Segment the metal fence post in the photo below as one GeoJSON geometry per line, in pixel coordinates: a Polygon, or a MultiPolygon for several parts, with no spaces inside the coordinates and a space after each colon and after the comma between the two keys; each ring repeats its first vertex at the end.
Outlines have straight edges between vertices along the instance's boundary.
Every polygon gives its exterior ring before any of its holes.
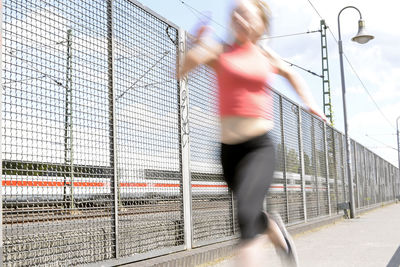
{"type": "Polygon", "coordinates": [[[327,136],[326,131],[327,131],[326,127],[326,123],[323,123],[324,144],[325,156],[325,162],[326,174],[327,188],[328,200],[328,204],[329,216],[331,216],[331,206],[330,189],[330,180],[329,176],[330,174],[329,170],[328,151],[327,136]]]}
{"type": "Polygon", "coordinates": [[[300,160],[301,168],[301,170],[302,188],[303,204],[304,222],[307,222],[307,216],[306,199],[305,180],[305,173],[304,154],[303,139],[302,126],[302,122],[301,109],[299,106],[298,119],[299,141],[300,160]]]}
{"type": "Polygon", "coordinates": [[[119,239],[118,230],[119,226],[118,221],[118,203],[119,201],[118,196],[119,186],[117,164],[117,140],[116,136],[117,132],[116,121],[115,98],[114,73],[114,45],[113,22],[113,0],[107,0],[107,19],[108,59],[108,78],[109,100],[109,136],[110,162],[110,166],[113,170],[111,182],[111,187],[113,190],[114,203],[112,210],[113,224],[114,230],[113,235],[114,233],[113,239],[115,243],[114,246],[115,246],[114,257],[117,258],[119,257],[119,239]]]}
{"type": "MultiPolygon", "coordinates": [[[[0,184],[2,187],[3,175],[3,168],[2,164],[3,158],[3,138],[2,134],[3,130],[3,119],[2,121],[3,113],[3,58],[3,53],[1,52],[0,55],[0,169],[1,173],[0,178],[0,184]]],[[[2,204],[0,204],[0,224],[1,228],[0,233],[0,266],[3,266],[3,215],[2,204]]],[[[2,51],[3,51],[3,37],[3,12],[0,12],[0,51],[2,51]]],[[[3,11],[3,9],[2,0],[0,0],[0,10],[3,11]]],[[[2,196],[3,195],[1,192],[0,197],[0,203],[3,203],[2,196]]]]}
{"type": "MultiPolygon", "coordinates": [[[[192,196],[191,185],[190,162],[190,150],[189,121],[188,84],[187,77],[183,77],[179,82],[179,111],[181,147],[181,162],[182,178],[183,210],[184,232],[185,249],[191,250],[193,246],[193,233],[192,210],[192,196]]],[[[186,52],[186,33],[181,27],[178,32],[178,64],[181,65],[186,52]]]]}

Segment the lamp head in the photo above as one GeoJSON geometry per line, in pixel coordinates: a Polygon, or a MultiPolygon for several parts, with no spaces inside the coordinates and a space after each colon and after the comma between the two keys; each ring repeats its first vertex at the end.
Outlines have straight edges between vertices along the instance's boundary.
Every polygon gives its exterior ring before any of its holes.
{"type": "Polygon", "coordinates": [[[372,35],[367,34],[365,28],[365,24],[364,20],[360,19],[358,23],[359,28],[358,31],[357,35],[352,38],[352,41],[362,44],[364,44],[373,39],[374,39],[374,36],[372,35]]]}

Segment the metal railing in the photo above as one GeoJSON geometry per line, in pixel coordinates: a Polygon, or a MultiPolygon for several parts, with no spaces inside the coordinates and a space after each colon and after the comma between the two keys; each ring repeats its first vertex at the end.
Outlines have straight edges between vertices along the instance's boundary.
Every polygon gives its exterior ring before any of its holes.
{"type": "MultiPolygon", "coordinates": [[[[177,64],[190,44],[185,31],[133,0],[112,0],[70,1],[2,0],[2,99],[1,103],[2,223],[3,229],[0,243],[4,266],[52,265],[65,266],[96,264],[110,265],[126,263],[235,238],[238,232],[234,200],[222,178],[222,170],[219,160],[219,137],[214,73],[206,67],[199,68],[186,79],[178,81],[173,77],[177,64]]],[[[337,205],[348,200],[343,134],[306,112],[298,105],[273,90],[275,128],[270,132],[275,144],[277,160],[275,178],[265,202],[266,209],[277,209],[287,224],[301,223],[339,213],[337,205]]],[[[360,209],[393,200],[400,194],[398,169],[353,140],[352,147],[356,207],[360,209]]]]}

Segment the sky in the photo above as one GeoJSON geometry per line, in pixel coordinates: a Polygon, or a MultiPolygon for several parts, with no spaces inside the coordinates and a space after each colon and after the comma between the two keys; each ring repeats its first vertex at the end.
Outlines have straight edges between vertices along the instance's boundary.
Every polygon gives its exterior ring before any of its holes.
{"type": "MultiPolygon", "coordinates": [[[[271,37],[310,31],[319,30],[321,17],[325,20],[330,30],[327,33],[330,81],[334,121],[334,127],[344,133],[344,125],[338,47],[334,37],[338,40],[337,17],[340,10],[345,7],[351,5],[356,7],[360,10],[365,21],[368,33],[374,35],[375,39],[363,45],[351,41],[352,37],[356,35],[359,16],[356,10],[352,9],[345,10],[340,17],[340,21],[344,52],[351,64],[345,60],[344,64],[346,84],[347,113],[350,137],[393,164],[398,167],[396,131],[396,119],[400,114],[400,55],[397,47],[400,42],[400,34],[397,27],[397,13],[400,7],[400,3],[396,0],[375,1],[369,0],[339,0],[335,1],[323,0],[268,0],[272,14],[271,37]]],[[[201,16],[197,11],[211,15],[216,38],[228,40],[229,10],[234,0],[183,0],[151,0],[138,0],[141,4],[151,9],[176,25],[192,33],[201,16]]],[[[286,37],[269,39],[268,45],[284,59],[321,75],[321,43],[320,32],[286,37]]],[[[322,79],[299,69],[292,67],[305,80],[315,100],[321,109],[323,104],[322,91],[322,79]]],[[[301,104],[301,101],[292,90],[287,82],[279,77],[274,77],[270,83],[275,88],[283,94],[301,104]]]]}

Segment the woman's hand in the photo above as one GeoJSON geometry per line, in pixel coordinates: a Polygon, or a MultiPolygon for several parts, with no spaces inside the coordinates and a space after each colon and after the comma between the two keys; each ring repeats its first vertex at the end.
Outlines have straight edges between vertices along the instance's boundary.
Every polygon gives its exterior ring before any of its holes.
{"type": "Polygon", "coordinates": [[[192,39],[195,45],[186,53],[182,64],[177,72],[177,77],[178,79],[184,76],[198,66],[203,64],[213,67],[213,64],[217,59],[219,55],[223,49],[222,45],[213,40],[208,32],[213,30],[212,28],[206,25],[201,25],[198,29],[195,34],[194,38],[192,39]]]}
{"type": "Polygon", "coordinates": [[[326,123],[328,122],[327,119],[327,118],[323,112],[322,114],[322,112],[318,107],[314,106],[309,106],[308,109],[309,112],[319,117],[326,123]]]}

